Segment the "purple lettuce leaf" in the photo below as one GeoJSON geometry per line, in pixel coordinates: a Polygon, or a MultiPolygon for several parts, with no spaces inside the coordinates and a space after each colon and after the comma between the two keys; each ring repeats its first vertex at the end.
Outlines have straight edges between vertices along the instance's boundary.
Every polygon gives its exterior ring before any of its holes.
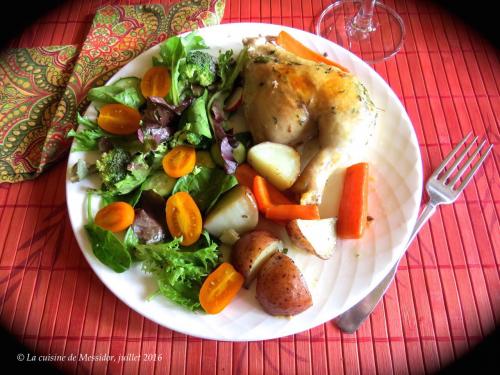
{"type": "Polygon", "coordinates": [[[238,165],[234,158],[233,153],[233,147],[231,144],[230,137],[234,138],[232,135],[231,136],[227,136],[223,138],[220,144],[221,155],[224,161],[224,168],[227,174],[234,174],[238,165]]]}
{"type": "Polygon", "coordinates": [[[167,234],[165,214],[165,199],[151,190],[147,190],[142,193],[141,198],[135,210],[135,217],[132,225],[132,229],[138,238],[140,243],[145,243],[147,244],[160,242],[164,240],[167,234]]]}
{"type": "Polygon", "coordinates": [[[220,149],[221,155],[224,161],[224,169],[227,174],[234,174],[238,164],[234,158],[233,153],[233,149],[238,146],[238,142],[234,137],[232,129],[228,130],[224,130],[224,122],[227,118],[227,115],[224,110],[224,100],[228,96],[218,92],[210,103],[211,121],[214,133],[220,149]]]}
{"type": "Polygon", "coordinates": [[[187,100],[181,103],[177,107],[168,103],[161,97],[147,97],[147,106],[142,119],[142,126],[137,132],[137,136],[140,142],[144,143],[148,142],[152,143],[154,149],[159,144],[169,139],[175,132],[175,124],[182,113],[190,104],[192,100],[187,100]]]}

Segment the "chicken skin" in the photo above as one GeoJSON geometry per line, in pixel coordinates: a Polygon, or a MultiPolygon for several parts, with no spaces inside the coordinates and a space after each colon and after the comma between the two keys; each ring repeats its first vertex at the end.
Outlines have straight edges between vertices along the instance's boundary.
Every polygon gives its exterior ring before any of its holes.
{"type": "Polygon", "coordinates": [[[320,148],[314,157],[306,166],[291,189],[299,194],[301,204],[317,204],[321,203],[324,188],[329,177],[340,162],[349,159],[367,144],[376,122],[376,110],[365,88],[356,77],[335,67],[303,59],[274,44],[270,39],[258,38],[247,40],[249,59],[244,72],[243,103],[246,122],[256,143],[268,141],[296,146],[318,137],[320,148]]]}

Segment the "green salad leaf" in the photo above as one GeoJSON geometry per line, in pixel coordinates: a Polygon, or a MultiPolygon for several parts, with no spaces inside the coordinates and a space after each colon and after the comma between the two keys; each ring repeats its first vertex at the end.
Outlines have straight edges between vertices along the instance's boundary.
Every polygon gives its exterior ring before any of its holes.
{"type": "Polygon", "coordinates": [[[187,192],[191,195],[202,212],[207,212],[216,202],[222,194],[238,184],[238,182],[235,176],[226,174],[221,168],[210,168],[202,166],[196,166],[193,172],[178,179],[173,189],[172,194],[182,191],[187,192]]]}
{"type": "Polygon", "coordinates": [[[92,194],[88,192],[87,201],[87,208],[88,222],[84,227],[86,231],[94,253],[97,258],[104,264],[116,272],[119,273],[123,272],[130,268],[131,262],[131,257],[130,253],[120,241],[113,233],[98,226],[94,222],[91,211],[91,198],[92,194]]]}
{"type": "Polygon", "coordinates": [[[171,37],[161,44],[160,49],[160,59],[155,60],[155,64],[161,64],[166,66],[170,69],[172,82],[167,98],[172,104],[177,105],[181,102],[181,94],[188,82],[184,80],[180,80],[180,67],[185,61],[187,54],[191,51],[195,50],[206,49],[207,47],[202,37],[195,33],[191,33],[183,37],[175,36],[171,37]]]}
{"type": "Polygon", "coordinates": [[[163,158],[169,150],[168,145],[165,143],[160,143],[156,148],[156,149],[151,151],[153,155],[153,159],[151,169],[153,171],[155,171],[159,169],[163,170],[162,163],[163,158]]]}
{"type": "Polygon", "coordinates": [[[151,190],[163,197],[170,195],[176,182],[176,179],[167,175],[163,170],[159,170],[149,175],[145,182],[141,186],[143,190],[151,190]]]}
{"type": "Polygon", "coordinates": [[[133,190],[141,185],[145,181],[148,176],[150,172],[151,168],[146,160],[147,154],[140,153],[133,157],[131,161],[127,167],[128,172],[126,176],[121,180],[115,183],[113,188],[111,189],[115,194],[122,195],[130,193],[133,190]]]}
{"type": "Polygon", "coordinates": [[[97,170],[95,164],[88,164],[85,160],[81,159],[77,159],[79,160],[72,166],[71,170],[71,174],[70,178],[71,182],[76,182],[81,181],[90,175],[94,174],[97,170]]]}
{"type": "Polygon", "coordinates": [[[111,136],[99,127],[97,123],[77,113],[77,123],[82,126],[82,130],[78,131],[72,129],[68,132],[67,137],[75,137],[75,142],[72,147],[72,152],[79,151],[92,151],[98,149],[98,143],[101,138],[111,136]]]}
{"type": "Polygon", "coordinates": [[[179,129],[168,142],[171,148],[175,147],[179,145],[188,144],[198,147],[202,147],[206,146],[208,140],[212,139],[212,135],[209,122],[206,107],[207,107],[208,93],[206,89],[201,96],[195,99],[187,109],[183,113],[179,121],[179,129]]]}
{"type": "Polygon", "coordinates": [[[158,284],[158,291],[155,295],[159,294],[167,298],[173,302],[192,310],[200,310],[199,293],[201,286],[205,278],[219,263],[219,250],[217,244],[211,240],[207,232],[205,232],[197,244],[189,249],[183,248],[180,244],[183,238],[176,238],[169,242],[157,244],[138,244],[136,247],[136,257],[143,262],[142,265],[144,271],[152,274],[158,284]]]}
{"type": "Polygon", "coordinates": [[[218,74],[221,79],[221,83],[219,87],[219,91],[232,91],[233,86],[236,79],[242,70],[245,64],[248,59],[248,51],[246,46],[239,54],[235,62],[233,59],[233,50],[228,50],[225,52],[220,54],[218,60],[218,74]]]}
{"type": "Polygon", "coordinates": [[[119,273],[126,271],[130,267],[131,261],[130,253],[126,250],[124,246],[120,241],[113,233],[94,224],[86,224],[84,227],[88,235],[95,256],[104,264],[116,272],[119,273]]]}
{"type": "Polygon", "coordinates": [[[119,103],[137,109],[146,101],[142,94],[140,88],[140,79],[135,77],[125,77],[127,78],[122,78],[110,85],[93,88],[88,92],[87,97],[90,101],[95,101],[99,105],[115,103],[119,103]]]}
{"type": "Polygon", "coordinates": [[[101,197],[103,206],[105,206],[118,201],[129,203],[131,206],[135,207],[139,201],[141,197],[144,190],[142,184],[140,186],[134,189],[129,193],[122,195],[118,194],[114,191],[99,190],[95,192],[101,197]]]}
{"type": "Polygon", "coordinates": [[[102,154],[100,159],[96,161],[97,170],[103,182],[101,189],[98,193],[106,205],[116,201],[126,201],[134,207],[140,198],[143,190],[152,189],[146,183],[150,177],[162,168],[161,162],[168,149],[167,144],[160,144],[156,149],[143,152],[138,151],[133,155],[128,151],[118,146],[102,154]]]}
{"type": "Polygon", "coordinates": [[[130,226],[127,230],[125,234],[123,242],[124,246],[130,254],[132,254],[139,243],[139,239],[134,231],[132,226],[130,226]]]}
{"type": "Polygon", "coordinates": [[[248,59],[248,51],[245,47],[239,54],[235,61],[233,57],[233,51],[231,50],[219,54],[217,68],[217,72],[220,78],[220,83],[216,92],[212,94],[208,101],[207,108],[209,122],[216,137],[220,140],[224,137],[222,133],[225,133],[225,116],[222,108],[225,101],[233,90],[235,82],[237,78],[243,69],[248,59]]]}
{"type": "Polygon", "coordinates": [[[208,97],[208,93],[206,89],[200,97],[196,98],[193,102],[183,113],[180,120],[180,129],[184,128],[187,123],[191,124],[190,131],[204,137],[211,139],[212,137],[206,109],[208,97]]]}

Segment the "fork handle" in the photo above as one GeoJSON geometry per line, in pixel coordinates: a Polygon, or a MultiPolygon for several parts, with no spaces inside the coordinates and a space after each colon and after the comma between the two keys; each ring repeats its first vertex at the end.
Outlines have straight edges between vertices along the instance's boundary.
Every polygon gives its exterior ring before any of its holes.
{"type": "Polygon", "coordinates": [[[407,249],[418,233],[421,229],[435,212],[438,204],[434,203],[433,201],[429,201],[425,206],[418,218],[413,229],[411,234],[407,242],[406,248],[401,256],[400,261],[407,249]]]}
{"type": "Polygon", "coordinates": [[[400,262],[407,249],[412,241],[423,226],[436,211],[437,204],[431,201],[429,201],[418,218],[413,230],[409,238],[406,246],[401,256],[397,261],[395,265],[379,284],[364,298],[359,302],[345,312],[334,319],[335,324],[344,332],[349,333],[355,332],[371,313],[375,308],[383,297],[394,278],[400,262]]]}

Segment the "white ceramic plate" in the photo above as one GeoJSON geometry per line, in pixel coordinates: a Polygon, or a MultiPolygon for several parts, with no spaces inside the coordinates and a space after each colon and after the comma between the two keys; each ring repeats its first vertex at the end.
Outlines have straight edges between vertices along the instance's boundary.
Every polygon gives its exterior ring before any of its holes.
{"type": "MultiPolygon", "coordinates": [[[[80,247],[91,267],[106,286],[119,298],[137,312],[161,325],[180,332],[203,338],[239,341],[272,339],[304,331],[330,320],[345,311],[363,298],[375,287],[394,265],[401,254],[417,216],[421,196],[422,182],[421,159],[417,140],[410,120],[403,106],[386,82],[368,65],[344,49],[318,36],[298,30],[276,25],[247,23],[214,26],[198,30],[214,53],[231,48],[237,53],[242,47],[241,40],[245,37],[261,35],[277,35],[282,29],[287,31],[305,44],[345,66],[365,84],[375,104],[380,110],[375,134],[364,156],[371,164],[371,176],[369,198],[369,214],[375,219],[361,240],[339,241],[338,248],[333,257],[326,261],[292,248],[289,253],[302,272],[312,293],[314,305],[303,313],[291,318],[273,317],[263,311],[255,299],[255,288],[240,291],[237,297],[224,311],[217,315],[190,312],[171,303],[161,296],[148,301],[147,297],[156,290],[155,282],[136,265],[125,273],[117,274],[99,262],[93,253],[83,228],[86,222],[85,205],[85,192],[87,188],[99,186],[96,179],[73,183],[67,179],[67,201],[72,227],[80,247]]],[[[151,57],[160,53],[157,45],[136,58],[117,73],[110,82],[126,76],[142,76],[152,63],[151,57]]],[[[321,207],[322,215],[334,214],[336,210],[335,197],[336,186],[342,186],[341,177],[330,179],[327,189],[332,192],[321,207]]],[[[68,170],[80,158],[95,160],[96,154],[75,152],[69,155],[68,170]]],[[[95,116],[95,110],[89,107],[88,116],[95,116]]]]}

